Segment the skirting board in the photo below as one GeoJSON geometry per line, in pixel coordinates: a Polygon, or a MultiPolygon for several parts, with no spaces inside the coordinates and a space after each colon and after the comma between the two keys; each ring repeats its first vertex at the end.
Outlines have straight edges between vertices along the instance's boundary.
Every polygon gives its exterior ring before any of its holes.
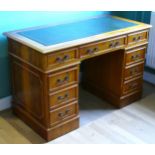
{"type": "Polygon", "coordinates": [[[9,96],[6,96],[8,97],[2,98],[0,100],[0,111],[7,109],[11,107],[11,98],[13,97],[9,96]]]}
{"type": "Polygon", "coordinates": [[[144,74],[144,80],[155,85],[155,74],[150,73],[145,71],[144,74]]]}

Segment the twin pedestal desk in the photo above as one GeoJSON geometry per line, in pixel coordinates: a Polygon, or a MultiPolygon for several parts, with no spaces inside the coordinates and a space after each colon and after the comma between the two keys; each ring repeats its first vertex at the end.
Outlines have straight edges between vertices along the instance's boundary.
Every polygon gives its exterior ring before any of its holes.
{"type": "Polygon", "coordinates": [[[4,33],[8,37],[9,47],[9,52],[10,56],[12,77],[13,111],[18,116],[44,138],[47,140],[52,140],[73,130],[79,127],[79,108],[78,104],[79,74],[79,66],[82,61],[82,85],[85,89],[106,100],[110,103],[119,108],[127,105],[141,98],[143,78],[143,73],[145,54],[148,42],[148,31],[151,26],[146,24],[117,17],[111,16],[101,16],[94,18],[72,23],[68,23],[56,25],[51,25],[26,29],[22,30],[4,33]]]}

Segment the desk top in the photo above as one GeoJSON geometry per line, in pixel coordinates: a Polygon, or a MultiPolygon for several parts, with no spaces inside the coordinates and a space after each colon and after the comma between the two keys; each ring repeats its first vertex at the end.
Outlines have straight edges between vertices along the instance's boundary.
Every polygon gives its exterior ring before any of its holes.
{"type": "Polygon", "coordinates": [[[58,50],[75,46],[82,44],[100,40],[103,39],[112,37],[116,35],[121,35],[132,32],[133,31],[145,29],[150,27],[150,25],[122,18],[106,15],[107,16],[102,16],[85,20],[71,23],[67,23],[56,25],[51,25],[39,27],[29,28],[27,29],[10,32],[5,33],[6,36],[29,46],[43,53],[46,53],[58,50]]]}
{"type": "Polygon", "coordinates": [[[63,24],[62,25],[50,26],[36,29],[23,31],[17,33],[23,36],[39,43],[43,45],[48,46],[66,42],[74,40],[88,37],[99,34],[104,33],[111,31],[117,30],[123,28],[129,27],[137,25],[136,23],[133,23],[110,17],[109,17],[105,16],[107,17],[102,17],[90,19],[73,23],[63,24]]]}

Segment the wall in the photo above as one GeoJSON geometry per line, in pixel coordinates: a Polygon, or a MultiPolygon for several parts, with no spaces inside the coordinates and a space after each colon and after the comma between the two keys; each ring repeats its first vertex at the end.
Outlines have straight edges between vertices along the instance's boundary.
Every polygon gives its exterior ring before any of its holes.
{"type": "Polygon", "coordinates": [[[133,20],[135,20],[146,23],[150,23],[151,11],[114,11],[110,13],[113,15],[114,15],[126,18],[133,20]]]}
{"type": "Polygon", "coordinates": [[[9,65],[8,52],[7,45],[7,41],[5,37],[1,34],[4,32],[30,27],[48,24],[51,23],[57,23],[62,22],[75,21],[88,18],[95,16],[106,14],[109,14],[109,12],[99,11],[94,11],[96,12],[91,11],[81,12],[12,12],[9,11],[5,12],[0,12],[0,98],[7,96],[11,94],[10,83],[9,65]]]}

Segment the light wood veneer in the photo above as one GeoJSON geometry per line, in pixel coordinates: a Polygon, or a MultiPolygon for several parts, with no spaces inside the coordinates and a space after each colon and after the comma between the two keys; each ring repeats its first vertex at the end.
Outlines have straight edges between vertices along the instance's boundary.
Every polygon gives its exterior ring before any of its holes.
{"type": "Polygon", "coordinates": [[[84,88],[102,98],[105,99],[118,108],[125,106],[141,98],[143,77],[143,71],[145,55],[148,41],[148,31],[150,27],[144,24],[140,24],[139,27],[133,28],[129,30],[127,29],[115,31],[114,34],[108,33],[101,38],[81,43],[71,45],[67,48],[64,47],[59,50],[52,50],[45,53],[38,50],[8,35],[10,60],[11,62],[12,82],[13,104],[13,112],[16,114],[44,138],[47,140],[51,140],[67,133],[79,127],[78,89],[79,79],[79,64],[82,63],[82,69],[83,73],[82,80],[82,84],[84,88]]]}

